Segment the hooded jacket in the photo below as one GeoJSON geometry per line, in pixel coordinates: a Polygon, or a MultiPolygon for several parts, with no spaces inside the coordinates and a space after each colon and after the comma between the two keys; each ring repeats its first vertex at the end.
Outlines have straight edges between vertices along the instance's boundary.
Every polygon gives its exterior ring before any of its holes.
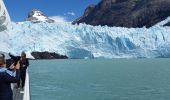
{"type": "Polygon", "coordinates": [[[20,77],[20,71],[18,70],[16,70],[16,75],[15,76],[12,74],[9,73],[11,72],[5,69],[2,69],[1,67],[0,74],[0,100],[13,100],[13,95],[11,87],[11,83],[17,83],[15,82],[19,81],[20,77]]]}

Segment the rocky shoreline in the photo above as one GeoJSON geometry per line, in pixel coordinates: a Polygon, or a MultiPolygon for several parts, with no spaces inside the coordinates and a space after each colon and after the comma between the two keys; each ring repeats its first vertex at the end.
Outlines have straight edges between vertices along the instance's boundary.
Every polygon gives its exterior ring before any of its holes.
{"type": "Polygon", "coordinates": [[[67,59],[69,58],[65,55],[61,55],[54,52],[50,52],[44,51],[46,52],[39,52],[35,51],[30,54],[37,60],[46,59],[67,59]]]}

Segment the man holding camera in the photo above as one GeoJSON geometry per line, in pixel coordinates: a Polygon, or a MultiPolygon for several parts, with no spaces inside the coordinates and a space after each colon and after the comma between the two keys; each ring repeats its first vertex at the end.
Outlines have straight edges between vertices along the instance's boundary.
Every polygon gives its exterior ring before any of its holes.
{"type": "Polygon", "coordinates": [[[25,84],[26,72],[27,68],[29,65],[29,61],[26,57],[26,53],[24,51],[23,53],[22,51],[21,56],[17,56],[11,55],[9,52],[9,55],[16,65],[16,61],[17,63],[19,60],[20,64],[20,67],[21,65],[20,70],[21,74],[20,79],[17,83],[18,88],[20,88],[20,83],[22,83],[22,88],[24,88],[25,84]],[[20,82],[20,80],[21,80],[21,81],[20,82]]]}
{"type": "Polygon", "coordinates": [[[20,62],[18,61],[16,65],[12,64],[11,67],[13,67],[16,72],[16,75],[14,75],[12,71],[8,70],[5,66],[5,59],[4,57],[0,57],[0,100],[13,100],[13,93],[11,87],[11,83],[15,83],[19,81],[20,79],[20,69],[19,71],[20,67],[20,62]]]}

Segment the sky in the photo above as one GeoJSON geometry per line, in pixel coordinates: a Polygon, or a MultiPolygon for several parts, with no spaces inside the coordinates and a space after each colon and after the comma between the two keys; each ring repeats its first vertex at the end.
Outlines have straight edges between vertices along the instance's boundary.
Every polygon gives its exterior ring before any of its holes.
{"type": "Polygon", "coordinates": [[[83,15],[85,8],[87,8],[88,5],[92,4],[96,4],[100,2],[102,0],[4,0],[4,2],[8,11],[12,21],[18,22],[23,21],[27,18],[28,12],[29,12],[33,9],[37,9],[43,12],[44,12],[45,15],[55,18],[60,18],[58,19],[64,20],[71,21],[83,15]]]}

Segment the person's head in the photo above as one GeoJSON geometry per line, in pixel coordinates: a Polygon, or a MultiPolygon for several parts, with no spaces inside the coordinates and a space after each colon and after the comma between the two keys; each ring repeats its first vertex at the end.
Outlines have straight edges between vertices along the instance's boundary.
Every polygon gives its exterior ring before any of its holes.
{"type": "Polygon", "coordinates": [[[21,58],[26,58],[26,53],[24,52],[21,53],[21,58]]]}
{"type": "Polygon", "coordinates": [[[4,57],[0,57],[0,67],[1,67],[5,64],[5,60],[4,57]]]}

